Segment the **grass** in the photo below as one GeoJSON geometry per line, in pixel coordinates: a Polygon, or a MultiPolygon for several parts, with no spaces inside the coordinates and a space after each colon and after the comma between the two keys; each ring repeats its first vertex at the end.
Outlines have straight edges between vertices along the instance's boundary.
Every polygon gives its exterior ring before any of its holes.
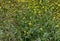
{"type": "Polygon", "coordinates": [[[0,41],[60,41],[60,0],[0,0],[0,41]]]}

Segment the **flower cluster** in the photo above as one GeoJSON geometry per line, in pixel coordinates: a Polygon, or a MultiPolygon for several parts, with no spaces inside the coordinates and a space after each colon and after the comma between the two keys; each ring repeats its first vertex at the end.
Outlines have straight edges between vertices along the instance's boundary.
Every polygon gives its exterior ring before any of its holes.
{"type": "Polygon", "coordinates": [[[0,41],[60,41],[60,0],[0,0],[0,41]]]}

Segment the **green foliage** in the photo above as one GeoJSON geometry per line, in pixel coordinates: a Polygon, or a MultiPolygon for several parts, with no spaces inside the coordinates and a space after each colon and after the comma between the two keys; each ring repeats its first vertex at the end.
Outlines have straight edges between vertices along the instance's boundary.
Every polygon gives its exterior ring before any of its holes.
{"type": "Polygon", "coordinates": [[[0,0],[0,41],[60,41],[60,1],[58,0],[0,0]]]}

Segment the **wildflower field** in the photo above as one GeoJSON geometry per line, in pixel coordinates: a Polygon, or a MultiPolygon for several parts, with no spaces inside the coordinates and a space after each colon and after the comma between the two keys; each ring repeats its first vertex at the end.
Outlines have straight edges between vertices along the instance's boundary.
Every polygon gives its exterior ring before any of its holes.
{"type": "Polygon", "coordinates": [[[0,41],[60,41],[60,0],[0,0],[0,41]]]}

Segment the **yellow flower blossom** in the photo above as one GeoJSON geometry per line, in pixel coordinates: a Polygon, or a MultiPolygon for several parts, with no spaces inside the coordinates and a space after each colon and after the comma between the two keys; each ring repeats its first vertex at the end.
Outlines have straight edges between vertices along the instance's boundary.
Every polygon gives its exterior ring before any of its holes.
{"type": "Polygon", "coordinates": [[[8,1],[8,3],[11,3],[11,1],[8,1]]]}
{"type": "Polygon", "coordinates": [[[26,31],[23,32],[26,33],[26,31]]]}
{"type": "Polygon", "coordinates": [[[59,27],[59,25],[54,26],[57,27],[59,27]]]}
{"type": "Polygon", "coordinates": [[[46,8],[44,6],[41,8],[46,8]]]}
{"type": "Polygon", "coordinates": [[[26,7],[29,9],[30,7],[31,6],[26,7]]]}
{"type": "Polygon", "coordinates": [[[40,28],[40,30],[43,30],[43,28],[40,28]]]}
{"type": "Polygon", "coordinates": [[[54,7],[51,8],[54,9],[54,7]]]}
{"type": "Polygon", "coordinates": [[[60,13],[56,13],[59,15],[60,13]]]}
{"type": "Polygon", "coordinates": [[[60,4],[57,5],[60,6],[60,4]]]}
{"type": "Polygon", "coordinates": [[[30,33],[31,32],[27,32],[28,36],[30,33]]]}
{"type": "Polygon", "coordinates": [[[31,21],[27,24],[32,25],[31,21]]]}
{"type": "Polygon", "coordinates": [[[56,17],[53,17],[53,19],[54,21],[56,17]]]}
{"type": "Polygon", "coordinates": [[[14,4],[11,4],[11,6],[14,6],[14,4]]]}
{"type": "Polygon", "coordinates": [[[34,14],[36,14],[36,12],[37,14],[36,9],[32,9],[34,10],[34,14]]]}

